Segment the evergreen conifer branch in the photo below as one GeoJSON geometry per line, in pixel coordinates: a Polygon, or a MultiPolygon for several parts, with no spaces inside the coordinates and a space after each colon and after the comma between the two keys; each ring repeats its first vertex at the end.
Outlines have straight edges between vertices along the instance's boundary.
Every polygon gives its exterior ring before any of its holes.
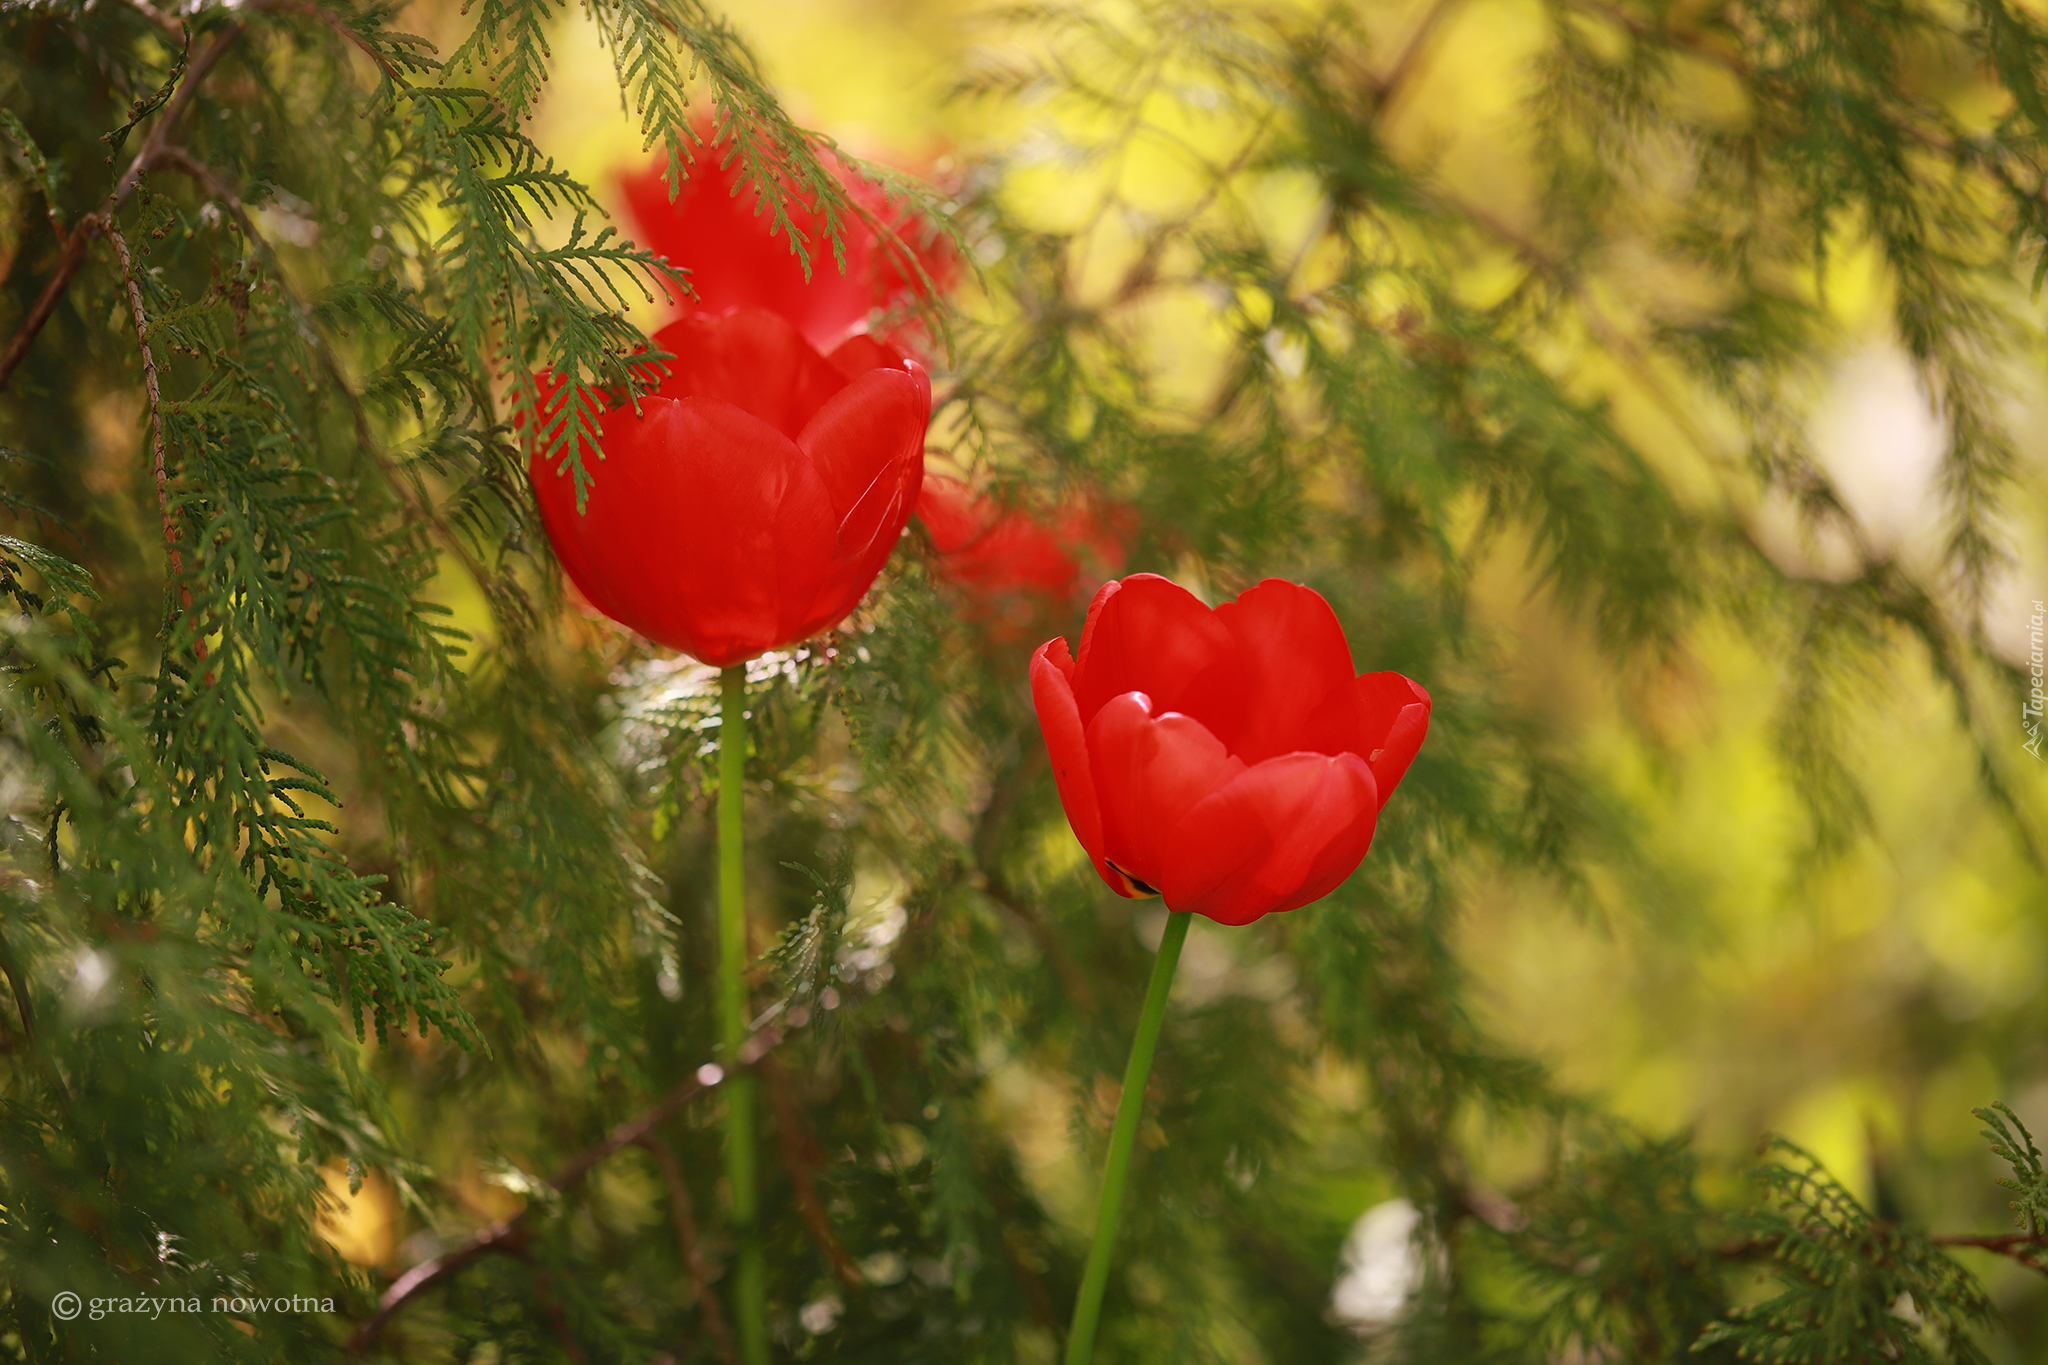
{"type": "MultiPolygon", "coordinates": [[[[154,99],[137,102],[128,125],[108,136],[109,145],[117,150],[130,130],[152,113],[161,111],[144,143],[115,186],[104,208],[79,220],[69,235],[62,234],[62,216],[54,199],[45,201],[51,222],[65,238],[61,261],[0,359],[0,391],[4,388],[85,262],[92,237],[110,229],[113,216],[135,192],[148,172],[165,158],[170,129],[195,96],[200,85],[242,33],[240,24],[229,24],[188,65],[181,59],[154,99]]],[[[47,174],[47,161],[16,118],[8,130],[47,194],[54,187],[47,174]]]]}
{"type": "Polygon", "coordinates": [[[2044,1172],[2041,1155],[2030,1132],[2008,1105],[1998,1102],[1990,1107],[1971,1111],[1988,1126],[1981,1134],[1990,1145],[1990,1150],[2009,1164],[2014,1172],[2011,1178],[2001,1178],[1998,1183],[2017,1194],[2011,1204],[2015,1226],[2032,1239],[2048,1233],[2048,1172],[2044,1172]]]}
{"type": "Polygon", "coordinates": [[[1734,1309],[1700,1336],[1698,1348],[1730,1345],[1747,1358],[1815,1365],[1868,1359],[1873,1351],[1904,1361],[1987,1362],[1973,1335],[1993,1321],[1996,1311],[1982,1289],[1923,1233],[1875,1219],[1808,1154],[1781,1139],[1772,1145],[1788,1159],[1761,1167],[1757,1173],[1772,1202],[1743,1221],[1751,1243],[1767,1257],[1781,1291],[1761,1303],[1734,1309]]]}
{"type": "MultiPolygon", "coordinates": [[[[1510,1273],[1525,1289],[1526,1310],[1513,1315],[1503,1338],[1551,1357],[1575,1351],[1632,1353],[1644,1358],[1672,1358],[1707,1346],[1700,1337],[1729,1307],[1719,1248],[1711,1242],[1716,1218],[1698,1195],[1698,1159],[1684,1140],[1650,1141],[1594,1123],[1566,1121],[1563,1157],[1539,1186],[1479,1220],[1488,1254],[1503,1256],[1510,1273]]],[[[1725,1354],[1706,1350],[1708,1360],[1725,1354]]]]}

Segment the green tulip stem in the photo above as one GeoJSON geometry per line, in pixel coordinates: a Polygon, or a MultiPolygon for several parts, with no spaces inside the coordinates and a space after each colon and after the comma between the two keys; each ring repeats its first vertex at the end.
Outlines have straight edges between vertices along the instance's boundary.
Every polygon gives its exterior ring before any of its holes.
{"type": "Polygon", "coordinates": [[[744,973],[748,957],[744,891],[743,822],[744,773],[748,744],[745,710],[745,665],[724,667],[721,676],[721,712],[718,810],[720,985],[721,1050],[726,1069],[726,1163],[738,1256],[734,1292],[734,1311],[744,1365],[767,1365],[764,1257],[757,1222],[757,1185],[754,1140],[754,1079],[739,1055],[747,1034],[748,1003],[744,973]]]}
{"type": "Polygon", "coordinates": [[[1091,1360],[1121,1207],[1126,1176],[1143,1105],[1143,1097],[1161,1028],[1172,981],[1192,916],[1169,911],[1131,1049],[1111,1137],[1094,1234],[1067,1341],[1064,1365],[1086,1365],[1091,1360]]]}

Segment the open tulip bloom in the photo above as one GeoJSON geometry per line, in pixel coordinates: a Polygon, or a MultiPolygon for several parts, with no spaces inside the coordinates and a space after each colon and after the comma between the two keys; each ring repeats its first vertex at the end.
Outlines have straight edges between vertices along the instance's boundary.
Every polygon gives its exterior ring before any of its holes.
{"type": "Polygon", "coordinates": [[[1189,592],[1156,575],[1140,574],[1103,585],[1090,607],[1076,655],[1062,637],[1041,646],[1030,661],[1034,700],[1069,823],[1104,881],[1124,897],[1162,896],[1170,913],[1141,1014],[1112,1134],[1096,1231],[1068,1339],[1066,1365],[1090,1360],[1130,1152],[1173,972],[1193,913],[1232,925],[1303,906],[1331,892],[1354,871],[1368,850],[1381,810],[1414,759],[1427,731],[1431,699],[1422,687],[1396,672],[1353,674],[1350,650],[1333,610],[1313,589],[1271,578],[1212,611],[1189,592]]]}
{"type": "Polygon", "coordinates": [[[571,480],[535,454],[530,472],[544,525],[565,571],[597,609],[649,638],[723,668],[718,811],[721,1037],[731,1075],[726,1081],[727,1171],[738,1250],[734,1292],[740,1351],[746,1365],[766,1365],[765,1265],[756,1220],[751,1077],[741,1069],[749,1012],[743,972],[747,956],[742,855],[742,796],[746,748],[744,660],[833,627],[858,605],[901,536],[921,487],[931,387],[921,367],[865,336],[853,336],[822,355],[788,319],[760,310],[742,310],[723,316],[690,315],[657,333],[656,344],[675,356],[657,392],[606,414],[594,482],[580,512],[571,480]]]}
{"type": "Polygon", "coordinates": [[[917,502],[932,395],[923,369],[866,336],[851,336],[827,356],[814,349],[792,324],[775,314],[749,308],[720,317],[689,316],[659,331],[653,340],[675,356],[657,392],[606,414],[593,486],[579,514],[571,481],[544,467],[537,450],[531,473],[543,521],[564,570],[597,609],[648,638],[724,667],[829,629],[852,611],[884,565],[917,502]]]}
{"type": "Polygon", "coordinates": [[[1349,876],[1367,852],[1380,811],[1408,768],[1426,733],[1431,701],[1423,688],[1396,672],[1353,675],[1350,650],[1331,607],[1313,589],[1271,578],[1212,611],[1186,590],[1157,575],[1139,574],[1103,585],[1089,611],[1076,658],[1061,638],[1040,647],[1030,664],[1033,694],[1066,815],[1103,880],[1124,896],[1162,895],[1168,907],[1235,925],[1317,901],[1349,876]]]}

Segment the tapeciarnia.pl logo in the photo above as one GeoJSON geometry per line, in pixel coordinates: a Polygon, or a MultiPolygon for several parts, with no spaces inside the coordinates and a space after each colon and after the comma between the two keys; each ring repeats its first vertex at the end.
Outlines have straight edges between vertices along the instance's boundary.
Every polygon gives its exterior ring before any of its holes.
{"type": "Polygon", "coordinates": [[[2036,599],[2033,603],[2034,610],[2030,620],[2030,652],[2028,657],[2031,685],[2022,709],[2022,726],[2028,738],[2023,747],[2038,760],[2043,754],[2044,676],[2048,676],[2048,664],[2044,664],[2044,621],[2048,621],[2048,605],[2036,599]]]}

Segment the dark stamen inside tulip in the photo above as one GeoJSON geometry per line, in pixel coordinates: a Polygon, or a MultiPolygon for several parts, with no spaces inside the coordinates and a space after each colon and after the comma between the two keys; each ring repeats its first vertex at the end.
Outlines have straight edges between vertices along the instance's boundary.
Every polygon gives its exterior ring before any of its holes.
{"type": "Polygon", "coordinates": [[[1112,861],[1105,859],[1108,866],[1120,876],[1139,894],[1145,896],[1157,896],[1161,894],[1158,889],[1131,875],[1112,861]]]}

